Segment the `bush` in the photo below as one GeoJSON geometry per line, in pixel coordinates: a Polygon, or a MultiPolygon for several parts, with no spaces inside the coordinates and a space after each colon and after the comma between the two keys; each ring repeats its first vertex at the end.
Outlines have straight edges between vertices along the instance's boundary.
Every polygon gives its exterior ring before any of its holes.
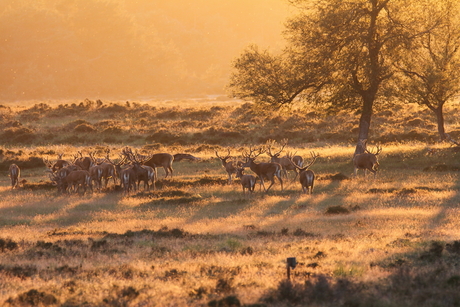
{"type": "Polygon", "coordinates": [[[85,123],[83,123],[78,125],[74,128],[74,132],[83,133],[87,133],[96,132],[97,130],[92,125],[85,123]]]}
{"type": "Polygon", "coordinates": [[[13,127],[5,129],[2,135],[2,139],[6,142],[11,143],[31,143],[36,137],[34,133],[31,129],[24,127],[13,127]]]}

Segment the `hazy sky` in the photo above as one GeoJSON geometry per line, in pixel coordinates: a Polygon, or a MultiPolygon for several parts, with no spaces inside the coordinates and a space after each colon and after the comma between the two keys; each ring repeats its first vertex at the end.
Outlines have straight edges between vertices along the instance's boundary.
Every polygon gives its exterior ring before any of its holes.
{"type": "Polygon", "coordinates": [[[230,70],[232,60],[238,56],[246,46],[253,43],[273,50],[280,49],[284,43],[281,34],[284,22],[292,10],[284,0],[121,0],[0,0],[0,39],[2,43],[0,50],[0,100],[11,100],[55,98],[130,98],[160,95],[182,95],[223,94],[230,70]]]}

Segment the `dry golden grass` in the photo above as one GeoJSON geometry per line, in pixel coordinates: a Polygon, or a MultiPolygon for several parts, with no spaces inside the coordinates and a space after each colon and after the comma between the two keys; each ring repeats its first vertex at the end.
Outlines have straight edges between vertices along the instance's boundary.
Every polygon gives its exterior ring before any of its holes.
{"type": "MultiPolygon", "coordinates": [[[[381,169],[376,180],[360,178],[340,181],[318,180],[313,196],[301,194],[298,182],[287,181],[283,192],[277,182],[270,193],[257,192],[245,198],[238,183],[225,185],[226,174],[212,149],[198,153],[204,161],[198,163],[180,162],[173,165],[177,175],[171,180],[161,181],[162,187],[153,193],[138,193],[124,198],[121,192],[111,190],[87,195],[59,195],[53,190],[9,189],[9,177],[2,176],[0,182],[0,239],[17,242],[17,248],[0,250],[0,300],[2,304],[18,305],[34,298],[40,304],[71,306],[199,306],[233,295],[243,304],[263,303],[269,306],[288,306],[296,303],[280,299],[263,300],[278,288],[286,273],[285,257],[296,257],[299,265],[293,272],[292,281],[294,285],[302,285],[318,276],[329,276],[335,280],[343,278],[362,283],[382,283],[381,288],[402,264],[422,270],[433,263],[421,261],[433,242],[452,243],[459,240],[460,175],[458,171],[424,172],[424,167],[442,162],[458,165],[458,153],[444,149],[432,156],[425,156],[425,144],[386,144],[380,158],[381,169]],[[334,206],[340,206],[349,210],[349,214],[326,214],[327,209],[334,206]],[[198,184],[199,179],[206,179],[210,184],[198,184]],[[31,290],[45,293],[35,297],[31,290]]],[[[311,149],[322,156],[312,167],[319,178],[340,172],[349,177],[352,172],[351,158],[353,146],[311,144],[307,147],[291,148],[308,159],[311,149]]],[[[47,179],[40,168],[22,171],[22,177],[32,184],[47,179]]],[[[460,275],[450,259],[455,255],[443,249],[444,264],[451,277],[460,275]]],[[[75,152],[77,148],[57,146],[54,151],[75,152]]],[[[387,306],[398,306],[398,295],[387,306]]],[[[323,306],[336,306],[344,303],[324,302],[323,306]]],[[[231,151],[236,156],[242,152],[237,148],[231,151]]],[[[408,301],[407,306],[416,306],[413,301],[408,301]]]]}

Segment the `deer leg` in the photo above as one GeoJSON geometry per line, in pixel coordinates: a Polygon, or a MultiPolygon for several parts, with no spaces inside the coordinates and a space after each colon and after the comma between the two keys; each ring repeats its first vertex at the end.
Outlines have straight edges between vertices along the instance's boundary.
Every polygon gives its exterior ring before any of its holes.
{"type": "Polygon", "coordinates": [[[274,178],[272,178],[270,186],[267,188],[265,192],[268,192],[273,185],[275,183],[274,178]]]}
{"type": "Polygon", "coordinates": [[[267,191],[264,184],[264,181],[262,177],[263,176],[259,176],[260,182],[260,190],[261,192],[263,186],[265,192],[267,191]]]}

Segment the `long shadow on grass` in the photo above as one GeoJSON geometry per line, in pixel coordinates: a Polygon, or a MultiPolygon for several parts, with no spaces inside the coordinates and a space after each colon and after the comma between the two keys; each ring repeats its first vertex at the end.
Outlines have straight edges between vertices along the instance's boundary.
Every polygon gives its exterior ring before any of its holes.
{"type": "Polygon", "coordinates": [[[94,197],[95,194],[74,194],[70,195],[47,191],[43,192],[20,190],[15,191],[7,191],[0,196],[7,198],[11,198],[13,202],[17,200],[18,204],[14,204],[0,208],[0,227],[18,225],[29,225],[33,223],[49,223],[60,226],[68,226],[91,220],[95,212],[106,211],[114,211],[119,205],[119,201],[121,194],[117,192],[110,192],[100,197],[94,197]]]}
{"type": "MultiPolygon", "coordinates": [[[[446,202],[441,204],[441,207],[437,214],[430,219],[425,226],[425,231],[430,231],[437,228],[437,227],[441,227],[448,223],[450,218],[452,217],[452,213],[451,209],[456,209],[460,203],[460,172],[450,172],[451,176],[456,178],[452,188],[456,191],[452,198],[446,202]]],[[[456,152],[457,156],[460,154],[456,152]]]]}
{"type": "MultiPolygon", "coordinates": [[[[302,192],[299,185],[295,190],[285,191],[285,196],[289,196],[289,198],[284,198],[273,204],[265,212],[265,216],[279,215],[285,217],[266,226],[270,228],[277,228],[281,229],[287,227],[286,222],[286,217],[294,218],[298,215],[302,215],[307,211],[317,212],[322,215],[326,213],[326,209],[330,206],[341,206],[345,203],[344,199],[346,195],[341,193],[334,193],[334,190],[340,188],[341,181],[329,180],[323,184],[317,184],[312,195],[307,195],[302,192]],[[318,202],[314,200],[320,195],[324,199],[318,202]],[[324,197],[324,193],[327,193],[327,197],[324,197]]],[[[316,233],[320,230],[316,228],[317,223],[314,223],[308,216],[303,219],[296,219],[296,223],[299,223],[302,228],[308,231],[314,233],[316,233]]],[[[338,220],[333,223],[342,223],[338,220]]]]}

